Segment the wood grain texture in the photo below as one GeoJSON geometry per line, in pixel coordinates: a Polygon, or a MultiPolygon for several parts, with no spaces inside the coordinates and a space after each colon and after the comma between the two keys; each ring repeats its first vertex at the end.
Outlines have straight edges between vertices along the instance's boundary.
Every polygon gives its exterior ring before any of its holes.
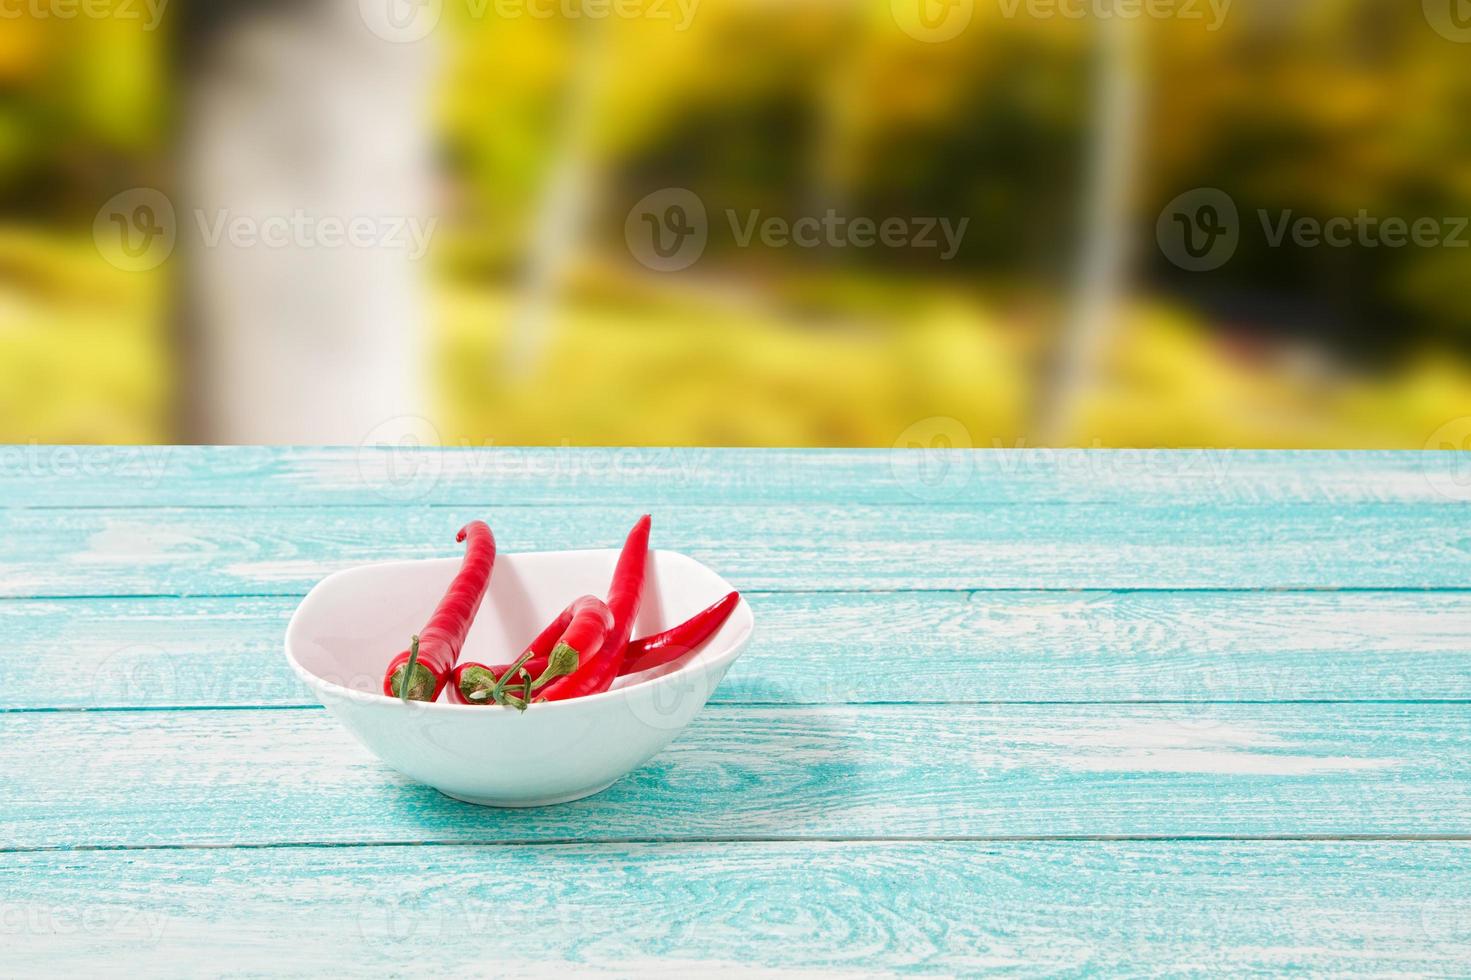
{"type": "MultiPolygon", "coordinates": [[[[417,502],[480,506],[506,503],[623,505],[632,508],[718,502],[730,505],[788,503],[900,504],[1111,503],[1203,504],[1471,502],[1471,455],[1462,453],[1062,450],[993,447],[979,451],[714,449],[710,448],[487,448],[442,450],[402,448],[398,432],[379,433],[396,448],[146,447],[0,446],[0,507],[203,505],[252,507],[390,504],[417,502]]],[[[947,434],[941,420],[920,427],[899,445],[928,445],[932,436],[947,434]]]]}
{"type": "Polygon", "coordinates": [[[499,811],[457,803],[388,771],[319,710],[76,712],[8,715],[0,756],[9,799],[0,816],[0,848],[214,844],[461,842],[575,840],[764,839],[1116,836],[1471,835],[1471,707],[1464,705],[1153,705],[710,707],[657,758],[595,798],[541,810],[499,811]]]}
{"type": "MultiPolygon", "coordinates": [[[[1459,588],[1471,586],[1471,528],[1460,508],[1421,504],[1221,506],[1055,506],[1021,504],[1001,507],[772,506],[742,511],[738,517],[725,507],[666,507],[656,513],[655,546],[688,553],[745,590],[1245,588],[1459,588]]],[[[454,555],[453,534],[470,515],[463,508],[380,508],[0,510],[0,596],[300,594],[330,571],[370,561],[454,555]]],[[[623,507],[511,507],[474,512],[491,522],[506,552],[614,546],[638,513],[623,507]]]]}
{"type": "MultiPolygon", "coordinates": [[[[1252,973],[1464,974],[1471,955],[1471,835],[1471,454],[1343,453],[850,452],[742,450],[63,449],[0,446],[0,852],[2,973],[396,973],[433,963],[459,972],[696,974],[729,967],[813,972],[1252,973]],[[490,518],[505,551],[607,546],[644,509],[656,512],[656,544],[698,557],[749,593],[759,637],[691,728],[650,763],[595,798],[543,810],[497,812],[454,802],[386,770],[311,701],[286,670],[280,648],[285,622],[304,590],[328,572],[361,562],[453,554],[452,533],[470,515],[490,518]],[[487,943],[498,930],[539,936],[538,944],[487,943]]],[[[895,441],[927,445],[945,423],[928,420],[895,441]]]]}
{"type": "MultiPolygon", "coordinates": [[[[714,694],[714,703],[1025,702],[1154,701],[1471,700],[1471,592],[1276,592],[900,593],[749,594],[760,627],[750,647],[714,694]]],[[[315,699],[290,671],[281,652],[281,637],[297,599],[288,597],[193,598],[0,601],[0,710],[65,708],[315,706],[315,699]],[[34,669],[60,655],[71,665],[67,671],[34,669]]]]}
{"type": "Polygon", "coordinates": [[[1080,975],[1279,973],[1461,975],[1471,955],[1471,845],[1455,843],[1215,842],[962,843],[922,844],[818,843],[298,849],[52,853],[10,856],[0,868],[0,923],[9,975],[156,975],[200,965],[239,975],[379,975],[424,969],[566,976],[602,969],[622,975],[700,975],[719,970],[789,970],[821,975],[908,971],[966,976],[984,971],[1080,975]],[[484,938],[504,931],[536,941],[502,943],[488,956],[484,938]]]}

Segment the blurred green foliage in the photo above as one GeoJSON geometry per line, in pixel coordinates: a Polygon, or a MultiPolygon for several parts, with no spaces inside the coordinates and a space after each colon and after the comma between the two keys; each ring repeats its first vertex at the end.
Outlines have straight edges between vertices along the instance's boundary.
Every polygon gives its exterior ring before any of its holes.
{"type": "Polygon", "coordinates": [[[129,275],[104,261],[91,240],[91,226],[98,207],[118,189],[156,181],[164,160],[168,100],[162,35],[114,19],[6,18],[0,28],[0,196],[6,217],[0,223],[0,441],[123,443],[155,441],[168,437],[172,358],[164,271],[129,275]]]}
{"type": "MultiPolygon", "coordinates": [[[[1003,6],[977,3],[974,25],[951,43],[922,44],[895,28],[887,0],[828,3],[703,0],[688,32],[651,18],[602,21],[476,18],[449,2],[445,74],[435,115],[442,136],[448,223],[436,243],[434,388],[447,435],[478,442],[891,445],[917,418],[959,419],[980,446],[1036,442],[1035,394],[1075,262],[1097,34],[1093,23],[1003,17],[1003,6]],[[660,276],[636,266],[621,237],[630,204],[664,186],[692,187],[717,211],[970,216],[964,248],[953,263],[901,251],[734,249],[720,240],[690,275],[660,276]],[[577,148],[595,194],[540,328],[545,335],[530,366],[515,366],[510,331],[529,300],[523,276],[553,167],[567,151],[563,124],[580,65],[597,65],[592,128],[577,148]]],[[[1447,419],[1470,412],[1471,249],[1273,249],[1249,234],[1231,264],[1205,277],[1175,270],[1152,242],[1163,203],[1190,187],[1222,187],[1251,224],[1259,208],[1308,216],[1471,216],[1471,51],[1430,31],[1418,4],[1389,0],[1236,3],[1220,32],[1185,21],[1142,21],[1147,121],[1136,181],[1134,291],[1105,358],[1103,377],[1059,439],[1081,445],[1418,446],[1447,419]]],[[[165,36],[112,20],[52,22],[21,18],[0,32],[0,441],[135,441],[168,440],[176,358],[170,339],[167,272],[129,276],[102,262],[88,236],[97,205],[125,186],[166,184],[172,97],[165,36]]]]}

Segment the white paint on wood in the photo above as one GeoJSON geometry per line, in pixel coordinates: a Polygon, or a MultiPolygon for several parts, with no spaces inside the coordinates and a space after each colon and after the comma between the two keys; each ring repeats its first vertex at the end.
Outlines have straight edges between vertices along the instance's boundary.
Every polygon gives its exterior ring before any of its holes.
{"type": "Polygon", "coordinates": [[[1249,974],[1292,970],[1316,974],[1461,975],[1471,957],[1471,846],[1461,842],[1038,842],[874,842],[610,844],[520,847],[377,847],[73,852],[8,855],[0,867],[0,933],[7,941],[7,973],[154,975],[206,969],[244,975],[374,976],[436,972],[522,976],[620,975],[697,976],[717,971],[847,977],[905,972],[963,976],[994,968],[1029,975],[1249,974]],[[496,943],[488,956],[483,938],[506,931],[536,941],[496,943]]]}
{"type": "Polygon", "coordinates": [[[6,773],[8,794],[0,810],[0,848],[101,845],[458,842],[575,839],[625,840],[901,837],[1436,835],[1471,835],[1471,762],[1464,705],[898,705],[762,707],[711,704],[665,751],[606,791],[578,803],[532,811],[496,811],[453,802],[386,769],[323,711],[38,712],[5,715],[0,770],[6,773]]]}

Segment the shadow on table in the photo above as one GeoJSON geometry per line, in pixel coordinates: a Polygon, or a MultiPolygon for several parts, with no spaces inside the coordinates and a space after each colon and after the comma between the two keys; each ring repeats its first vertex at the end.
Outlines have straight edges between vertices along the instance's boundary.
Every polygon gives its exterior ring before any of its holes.
{"type": "Polygon", "coordinates": [[[883,769],[862,761],[861,713],[852,706],[795,707],[710,705],[664,751],[599,794],[572,803],[518,810],[482,807],[453,800],[426,786],[399,781],[398,815],[419,842],[480,842],[484,843],[798,838],[820,836],[836,812],[847,812],[842,824],[851,832],[854,822],[853,810],[884,799],[885,787],[870,785],[883,769]]]}

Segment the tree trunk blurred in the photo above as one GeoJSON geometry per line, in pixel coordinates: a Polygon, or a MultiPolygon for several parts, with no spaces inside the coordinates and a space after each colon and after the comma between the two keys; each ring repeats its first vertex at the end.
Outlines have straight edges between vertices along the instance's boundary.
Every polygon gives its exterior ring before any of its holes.
{"type": "Polygon", "coordinates": [[[1096,21],[1099,39],[1094,68],[1092,126],[1084,192],[1081,246],[1068,312],[1043,381],[1037,414],[1041,444],[1054,445],[1076,435],[1077,413],[1096,381],[1099,360],[1117,323],[1130,269],[1129,242],[1131,195],[1138,177],[1143,106],[1143,87],[1137,19],[1116,14],[1096,21]]]}
{"type": "Polygon", "coordinates": [[[183,433],[190,441],[228,443],[356,443],[385,422],[425,411],[419,397],[427,307],[419,291],[423,262],[400,245],[335,246],[295,236],[285,245],[231,243],[229,233],[209,242],[221,220],[257,222],[272,218],[351,221],[427,220],[432,169],[429,90],[435,60],[433,40],[391,44],[366,29],[355,0],[201,0],[181,6],[178,39],[183,86],[178,219],[183,276],[181,324],[185,382],[183,433]]]}

